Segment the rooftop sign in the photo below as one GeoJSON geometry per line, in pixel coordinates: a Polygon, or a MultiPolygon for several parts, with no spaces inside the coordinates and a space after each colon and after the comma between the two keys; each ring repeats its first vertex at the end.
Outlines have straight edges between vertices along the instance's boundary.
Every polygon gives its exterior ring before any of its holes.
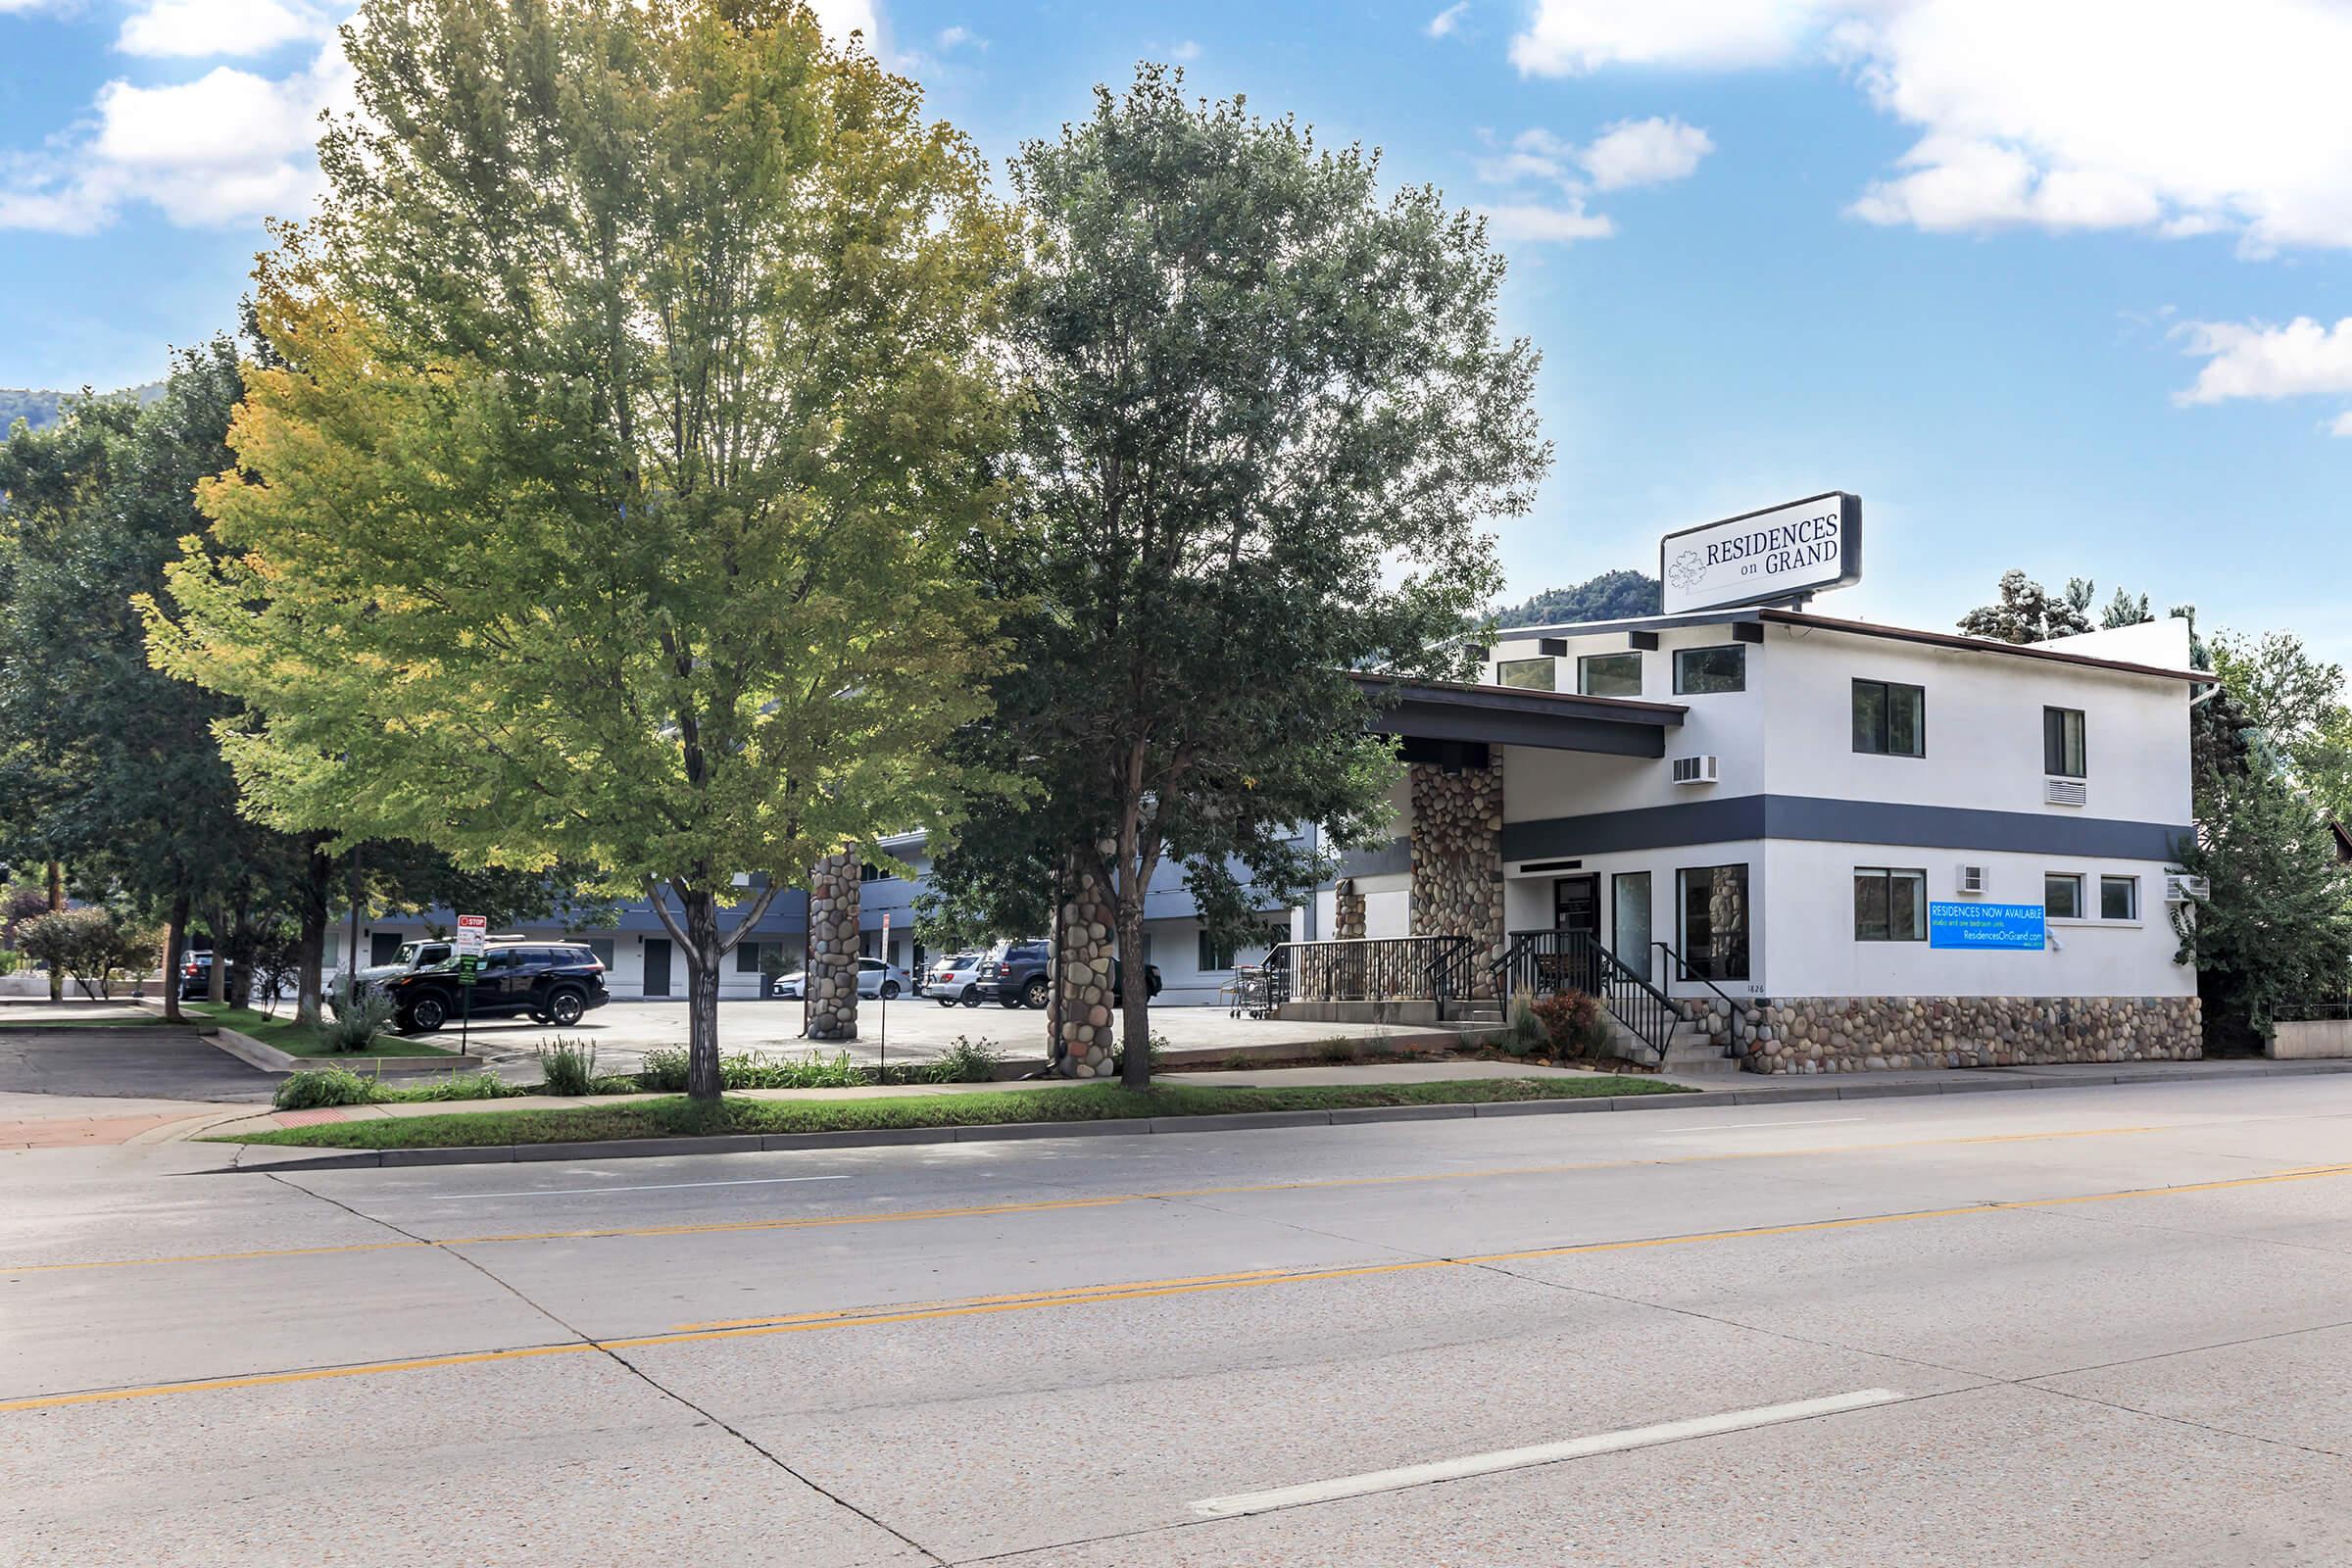
{"type": "Polygon", "coordinates": [[[1858,495],[1832,492],[1668,534],[1661,541],[1662,612],[1670,615],[1785,600],[1856,583],[1861,577],[1861,503],[1858,495]]]}

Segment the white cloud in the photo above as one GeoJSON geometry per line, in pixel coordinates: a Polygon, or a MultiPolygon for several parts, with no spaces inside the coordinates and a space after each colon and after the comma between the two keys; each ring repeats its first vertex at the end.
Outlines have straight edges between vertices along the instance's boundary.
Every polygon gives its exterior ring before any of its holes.
{"type": "MultiPolygon", "coordinates": [[[[2188,353],[2206,361],[2193,383],[2175,397],[2181,405],[2209,405],[2238,399],[2274,400],[2318,395],[2352,395],[2352,318],[2341,318],[2331,328],[2306,316],[2281,326],[2227,322],[2187,322],[2176,330],[2188,341],[2188,353]]],[[[2339,418],[2337,434],[2352,434],[2339,418]]]]}
{"type": "Polygon", "coordinates": [[[291,42],[322,40],[333,32],[328,17],[299,2],[285,5],[278,0],[150,0],[133,9],[122,24],[116,45],[125,53],[144,56],[189,57],[261,55],[291,42]]]}
{"type": "Polygon", "coordinates": [[[1470,9],[1470,0],[1457,0],[1432,18],[1424,26],[1425,34],[1433,39],[1446,37],[1455,32],[1461,20],[1470,9]]]}
{"type": "Polygon", "coordinates": [[[84,233],[105,227],[124,206],[145,202],[182,226],[220,225],[270,216],[300,216],[320,188],[312,153],[321,110],[349,106],[352,81],[338,45],[329,45],[306,68],[278,80],[222,66],[192,81],[154,88],[114,80],[98,91],[91,122],[77,137],[61,138],[37,156],[13,158],[0,180],[0,226],[84,233]]]}
{"type": "Polygon", "coordinates": [[[2337,416],[2331,422],[2329,428],[2332,435],[2340,437],[2352,437],[2352,412],[2346,412],[2337,416]]]}
{"type": "Polygon", "coordinates": [[[1656,118],[1620,122],[1608,126],[1600,137],[1575,155],[1598,190],[1607,190],[1669,181],[1689,176],[1714,145],[1706,132],[1678,120],[1656,118]]]}
{"type": "Polygon", "coordinates": [[[1610,237],[1616,231],[1613,221],[1604,215],[1587,213],[1581,201],[1572,201],[1563,206],[1530,203],[1502,204],[1480,209],[1489,220],[1490,229],[1497,238],[1538,243],[1570,243],[1581,240],[1610,237]]]}
{"type": "Polygon", "coordinates": [[[837,45],[845,43],[852,30],[862,33],[866,48],[878,56],[881,52],[880,19],[874,0],[809,0],[810,8],[829,38],[837,45]]]}
{"type": "Polygon", "coordinates": [[[1201,47],[1197,40],[1185,39],[1172,47],[1169,51],[1170,58],[1179,63],[1188,63],[1200,59],[1201,47]]]}
{"type": "Polygon", "coordinates": [[[954,24],[941,29],[935,36],[935,47],[942,53],[949,53],[964,46],[985,51],[989,46],[989,40],[974,33],[967,27],[960,24],[954,24]]]}
{"type": "Polygon", "coordinates": [[[1876,106],[1921,133],[1898,171],[1865,188],[1851,210],[1864,220],[1942,231],[2029,224],[2053,229],[2144,229],[2167,237],[2230,230],[2250,255],[2291,247],[2352,247],[2352,116],[2340,108],[2352,70],[2352,8],[2331,0],[1541,0],[1510,52],[1524,74],[1570,76],[1621,66],[1716,71],[1826,62],[1842,66],[1876,106]]]}
{"type": "Polygon", "coordinates": [[[1734,69],[1775,64],[1792,57],[1808,33],[1819,25],[1827,6],[1814,0],[1540,0],[1526,27],[1511,43],[1511,60],[1525,74],[1544,75],[1585,74],[1615,65],[1661,66],[1688,69],[1734,69]]]}

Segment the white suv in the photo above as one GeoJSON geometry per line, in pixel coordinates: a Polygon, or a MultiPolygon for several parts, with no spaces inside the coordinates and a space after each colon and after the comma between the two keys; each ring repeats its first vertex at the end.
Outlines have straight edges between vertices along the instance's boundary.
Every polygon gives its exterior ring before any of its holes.
{"type": "Polygon", "coordinates": [[[924,976],[923,993],[937,1000],[942,1006],[951,1006],[958,1003],[968,1007],[977,1007],[983,1000],[977,985],[977,971],[985,954],[967,953],[940,960],[924,976]]]}

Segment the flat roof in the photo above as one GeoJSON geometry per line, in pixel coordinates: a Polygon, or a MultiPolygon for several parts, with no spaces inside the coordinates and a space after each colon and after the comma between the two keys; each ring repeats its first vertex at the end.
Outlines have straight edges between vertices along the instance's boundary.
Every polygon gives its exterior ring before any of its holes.
{"type": "Polygon", "coordinates": [[[1663,756],[1665,729],[1681,725],[1688,710],[1685,705],[1553,692],[1493,685],[1397,677],[1351,671],[1349,677],[1382,710],[1373,727],[1411,739],[1471,742],[1657,758],[1663,756]]]}
{"type": "Polygon", "coordinates": [[[1952,650],[2019,658],[2084,668],[2211,684],[2220,678],[2211,671],[2184,670],[2099,658],[2033,644],[2014,644],[1992,639],[1921,630],[1767,607],[1749,607],[1676,616],[1659,616],[1499,629],[1494,635],[1494,642],[1527,640],[1540,637],[1585,636],[1642,630],[1651,631],[1740,623],[1775,624],[1880,638],[1952,650]]]}

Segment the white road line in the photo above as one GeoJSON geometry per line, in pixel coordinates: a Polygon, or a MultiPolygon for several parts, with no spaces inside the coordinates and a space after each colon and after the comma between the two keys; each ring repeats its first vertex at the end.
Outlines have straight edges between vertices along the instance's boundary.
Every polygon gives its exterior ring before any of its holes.
{"type": "Polygon", "coordinates": [[[437,1200],[495,1199],[590,1194],[602,1195],[645,1191],[666,1191],[745,1185],[765,1185],[853,1179],[854,1172],[828,1175],[810,1175],[777,1178],[735,1179],[715,1181],[623,1186],[603,1186],[450,1194],[413,1195],[437,1200]]]}
{"type": "Polygon", "coordinates": [[[1190,1504],[1194,1513],[1208,1518],[1235,1517],[1397,1490],[1862,1409],[1903,1399],[1901,1392],[1880,1388],[1591,1436],[1558,1443],[1522,1447],[1277,1489],[1201,1499],[1190,1504]]]}

